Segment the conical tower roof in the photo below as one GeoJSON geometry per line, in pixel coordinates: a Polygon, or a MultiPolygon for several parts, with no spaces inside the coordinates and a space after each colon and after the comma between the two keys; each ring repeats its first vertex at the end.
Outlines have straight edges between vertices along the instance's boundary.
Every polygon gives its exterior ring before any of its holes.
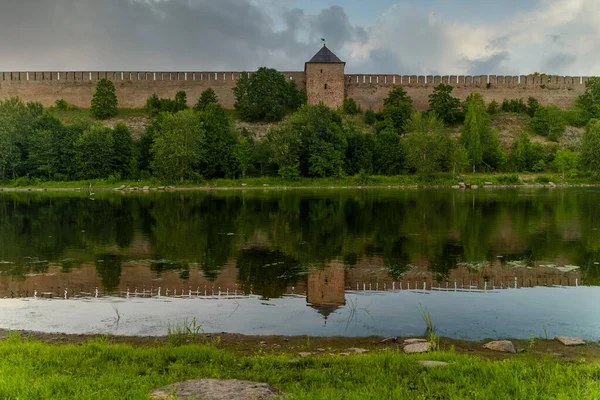
{"type": "Polygon", "coordinates": [[[345,62],[341,61],[332,51],[328,49],[326,45],[324,45],[307,64],[312,64],[316,63],[320,64],[325,63],[340,63],[345,64],[345,62]]]}

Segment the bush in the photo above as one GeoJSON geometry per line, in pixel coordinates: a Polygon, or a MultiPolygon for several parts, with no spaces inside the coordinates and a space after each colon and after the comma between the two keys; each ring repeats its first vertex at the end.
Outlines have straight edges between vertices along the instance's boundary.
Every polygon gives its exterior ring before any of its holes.
{"type": "Polygon", "coordinates": [[[502,104],[501,109],[504,112],[522,113],[526,113],[527,111],[527,107],[524,102],[523,99],[505,99],[502,104]]]}
{"type": "Polygon", "coordinates": [[[68,111],[69,109],[69,104],[63,99],[57,99],[55,103],[56,108],[61,111],[68,111]]]}
{"type": "Polygon", "coordinates": [[[115,87],[112,81],[104,78],[98,82],[91,104],[90,112],[92,116],[98,119],[105,119],[116,116],[118,113],[117,104],[118,106],[118,100],[115,91],[115,87]]]}
{"type": "Polygon", "coordinates": [[[361,113],[361,109],[360,108],[357,104],[355,100],[351,98],[348,98],[344,100],[343,109],[344,114],[349,115],[356,115],[361,113]]]}
{"type": "Polygon", "coordinates": [[[444,84],[440,84],[435,87],[433,92],[429,97],[429,111],[436,114],[446,123],[453,123],[464,118],[464,115],[461,108],[461,102],[459,99],[452,96],[453,87],[450,85],[444,84]]]}
{"type": "Polygon", "coordinates": [[[377,114],[371,109],[367,109],[364,116],[364,121],[366,125],[373,126],[377,121],[377,114]]]}
{"type": "Polygon", "coordinates": [[[555,106],[549,106],[547,107],[539,107],[536,112],[534,117],[531,122],[531,126],[534,131],[539,134],[548,137],[549,140],[558,141],[564,132],[566,127],[562,112],[555,106]]]}
{"type": "Polygon", "coordinates": [[[176,113],[177,112],[182,111],[188,108],[187,103],[187,93],[184,91],[178,91],[176,95],[174,100],[169,98],[160,98],[155,94],[149,97],[146,102],[145,109],[151,116],[155,116],[162,112],[176,113]]]}
{"type": "Polygon", "coordinates": [[[494,100],[488,104],[487,109],[488,114],[492,115],[497,114],[500,108],[500,106],[498,102],[494,100]]]}
{"type": "Polygon", "coordinates": [[[202,92],[194,108],[197,111],[205,111],[208,105],[214,103],[218,104],[219,100],[216,94],[212,88],[208,88],[202,92]]]}
{"type": "Polygon", "coordinates": [[[508,175],[502,175],[497,178],[498,182],[501,184],[507,185],[512,184],[518,184],[520,181],[518,174],[512,174],[508,175]]]}

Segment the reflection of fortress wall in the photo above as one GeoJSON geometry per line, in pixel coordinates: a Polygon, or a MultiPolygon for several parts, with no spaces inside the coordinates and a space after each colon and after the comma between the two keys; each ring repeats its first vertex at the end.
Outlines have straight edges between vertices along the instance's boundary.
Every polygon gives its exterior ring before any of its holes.
{"type": "Polygon", "coordinates": [[[345,305],[345,272],[343,264],[333,263],[320,272],[319,270],[310,272],[308,276],[307,293],[307,303],[318,306],[321,305],[327,305],[338,306],[345,305]]]}
{"type": "Polygon", "coordinates": [[[422,288],[424,282],[428,288],[435,286],[440,286],[444,287],[447,281],[449,287],[454,287],[455,281],[459,287],[475,286],[483,290],[487,277],[488,287],[514,287],[516,277],[518,287],[550,286],[554,285],[567,286],[574,286],[582,283],[580,270],[568,272],[563,272],[553,268],[546,268],[538,266],[549,263],[537,262],[536,267],[532,269],[503,265],[498,261],[479,270],[468,269],[464,266],[460,266],[450,271],[448,277],[440,277],[439,282],[436,274],[430,272],[426,266],[415,266],[408,271],[399,279],[393,280],[383,266],[383,260],[375,258],[368,261],[371,268],[363,268],[359,266],[347,272],[347,288],[356,289],[358,284],[359,289],[390,290],[396,281],[395,289],[400,289],[399,282],[403,284],[402,288],[406,289],[408,284],[413,288],[422,288]]]}

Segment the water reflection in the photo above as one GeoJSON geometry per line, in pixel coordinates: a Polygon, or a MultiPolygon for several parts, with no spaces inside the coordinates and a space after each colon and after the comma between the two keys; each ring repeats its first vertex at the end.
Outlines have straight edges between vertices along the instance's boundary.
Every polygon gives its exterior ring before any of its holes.
{"type": "Polygon", "coordinates": [[[297,191],[192,193],[97,193],[93,202],[80,193],[0,193],[0,297],[31,296],[35,291],[62,296],[65,288],[71,293],[116,293],[155,292],[159,287],[182,293],[211,293],[218,290],[260,295],[267,300],[287,295],[306,295],[309,303],[325,315],[335,307],[344,305],[344,291],[353,290],[385,291],[430,288],[437,290],[496,290],[516,285],[520,287],[594,285],[600,284],[600,230],[599,191],[586,189],[538,190],[459,191],[442,190],[408,191],[297,191]]]}

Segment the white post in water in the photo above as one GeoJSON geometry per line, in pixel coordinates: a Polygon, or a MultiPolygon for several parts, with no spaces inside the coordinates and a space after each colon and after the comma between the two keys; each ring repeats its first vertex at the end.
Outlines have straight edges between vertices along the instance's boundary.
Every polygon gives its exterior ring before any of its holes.
{"type": "Polygon", "coordinates": [[[34,290],[34,299],[38,298],[37,297],[37,290],[34,290]]]}
{"type": "Polygon", "coordinates": [[[376,285],[376,291],[379,291],[379,282],[377,282],[376,285]]]}
{"type": "Polygon", "coordinates": [[[98,289],[96,286],[95,291],[95,298],[99,297],[98,296],[98,289]]]}
{"type": "Polygon", "coordinates": [[[369,291],[373,290],[372,289],[372,284],[370,281],[369,286],[369,291]]]}
{"type": "Polygon", "coordinates": [[[575,286],[578,287],[578,278],[576,278],[575,281],[575,286]]]}
{"type": "Polygon", "coordinates": [[[423,291],[426,291],[426,281],[424,281],[423,284],[423,291]]]}
{"type": "Polygon", "coordinates": [[[66,287],[64,290],[64,299],[67,299],[68,297],[68,290],[66,287]]]}
{"type": "Polygon", "coordinates": [[[515,276],[515,281],[514,286],[515,290],[517,287],[517,282],[518,278],[516,277],[515,276]]]}
{"type": "Polygon", "coordinates": [[[487,291],[487,287],[488,283],[486,280],[484,283],[484,291],[487,291]]]}
{"type": "Polygon", "coordinates": [[[127,288],[126,294],[126,298],[129,298],[130,296],[129,288],[127,288]]]}
{"type": "Polygon", "coordinates": [[[189,290],[189,296],[188,294],[189,298],[192,298],[192,292],[190,288],[189,290]]]}
{"type": "Polygon", "coordinates": [[[366,283],[363,283],[363,291],[366,291],[366,283]]]}
{"type": "Polygon", "coordinates": [[[157,293],[157,297],[161,297],[161,287],[159,287],[157,293]]]}
{"type": "Polygon", "coordinates": [[[457,281],[455,281],[454,284],[454,290],[456,293],[457,289],[457,281]]]}
{"type": "Polygon", "coordinates": [[[410,289],[410,281],[407,282],[408,288],[409,291],[410,289]]]}
{"type": "Polygon", "coordinates": [[[395,291],[395,281],[393,281],[392,286],[392,290],[395,291]]]}
{"type": "Polygon", "coordinates": [[[404,289],[402,288],[403,284],[401,280],[399,283],[400,283],[400,290],[404,289]]]}

